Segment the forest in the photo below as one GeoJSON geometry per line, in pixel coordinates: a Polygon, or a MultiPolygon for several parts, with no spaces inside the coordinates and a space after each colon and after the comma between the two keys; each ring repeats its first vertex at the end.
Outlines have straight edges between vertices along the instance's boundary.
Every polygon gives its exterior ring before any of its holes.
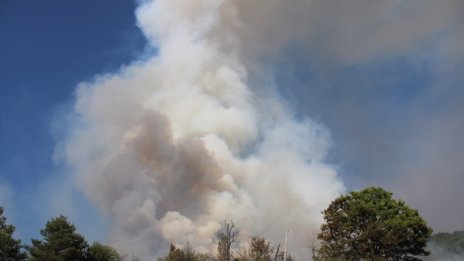
{"type": "MultiPolygon", "coordinates": [[[[308,233],[308,260],[460,260],[464,255],[464,231],[457,231],[450,233],[443,232],[432,234],[432,230],[416,210],[409,207],[404,201],[393,199],[391,193],[381,188],[372,187],[359,191],[353,191],[334,200],[323,212],[325,222],[321,226],[318,233],[308,233]]],[[[50,219],[40,233],[42,239],[31,239],[31,243],[27,244],[14,237],[15,226],[8,223],[3,210],[0,206],[0,261],[131,261],[142,260],[135,254],[121,254],[113,247],[98,242],[88,243],[84,236],[79,233],[74,224],[62,215],[50,219]]],[[[232,220],[225,220],[214,241],[216,252],[208,253],[195,251],[195,242],[190,242],[181,247],[174,242],[166,245],[165,256],[155,258],[159,261],[250,261],[292,261],[291,249],[287,249],[287,245],[274,244],[261,235],[254,235],[247,238],[241,237],[240,230],[232,220]]]]}

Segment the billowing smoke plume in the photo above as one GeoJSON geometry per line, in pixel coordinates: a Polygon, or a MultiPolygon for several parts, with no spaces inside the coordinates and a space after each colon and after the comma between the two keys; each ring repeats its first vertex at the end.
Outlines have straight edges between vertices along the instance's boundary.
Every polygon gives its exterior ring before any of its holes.
{"type": "Polygon", "coordinates": [[[87,196],[113,220],[110,242],[123,252],[148,259],[165,252],[170,242],[182,245],[189,242],[200,251],[211,251],[215,249],[215,235],[224,220],[233,220],[244,236],[255,234],[262,235],[276,243],[282,242],[287,229],[291,229],[290,246],[296,256],[310,255],[305,247],[309,234],[317,229],[322,219],[320,211],[344,189],[333,167],[323,160],[331,144],[330,136],[324,127],[308,119],[297,120],[276,94],[269,76],[254,67],[252,75],[249,63],[240,58],[240,46],[244,45],[233,31],[242,26],[238,11],[230,0],[159,0],[145,3],[137,10],[138,23],[150,44],[157,48],[158,54],[145,60],[136,62],[113,75],[100,76],[94,82],[81,84],[77,92],[76,112],[79,118],[65,149],[66,159],[76,169],[79,185],[87,196]]]}

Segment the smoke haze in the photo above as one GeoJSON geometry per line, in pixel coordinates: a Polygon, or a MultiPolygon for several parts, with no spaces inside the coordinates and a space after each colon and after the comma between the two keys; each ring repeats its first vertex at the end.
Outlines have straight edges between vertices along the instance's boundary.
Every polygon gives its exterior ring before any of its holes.
{"type": "Polygon", "coordinates": [[[146,0],[136,10],[137,22],[152,51],[113,74],[96,76],[93,81],[80,84],[76,92],[75,123],[67,140],[58,152],[74,170],[79,189],[112,220],[109,242],[125,253],[147,258],[164,254],[170,242],[183,246],[189,241],[200,251],[214,251],[214,237],[224,220],[233,220],[245,237],[252,234],[262,235],[276,243],[282,242],[286,229],[290,229],[290,248],[298,259],[310,254],[305,247],[308,235],[319,228],[322,218],[320,211],[346,189],[340,175],[350,189],[373,185],[386,187],[419,211],[436,231],[462,229],[463,210],[451,203],[462,197],[464,129],[464,95],[462,69],[464,65],[464,2],[459,0],[357,1],[297,0],[282,1],[228,0],[146,0]],[[340,168],[329,163],[340,163],[340,168]]]}
{"type": "Polygon", "coordinates": [[[287,229],[291,230],[292,249],[296,257],[308,256],[306,246],[308,234],[317,230],[322,219],[321,212],[331,200],[344,191],[344,185],[337,176],[336,168],[325,161],[331,142],[330,134],[325,127],[307,118],[299,120],[280,98],[271,77],[252,60],[243,58],[246,51],[238,33],[243,25],[238,10],[244,3],[221,0],[160,0],[144,2],[137,10],[138,24],[151,45],[159,50],[157,54],[129,65],[116,74],[99,76],[92,82],[81,84],[77,91],[76,112],[78,121],[63,150],[66,160],[75,170],[79,186],[89,198],[113,220],[109,242],[125,253],[148,259],[165,253],[170,242],[181,245],[191,242],[199,251],[215,251],[214,237],[224,220],[233,220],[244,236],[255,234],[262,235],[276,243],[282,242],[287,229]]]}
{"type": "Polygon", "coordinates": [[[330,157],[341,166],[343,179],[350,188],[358,188],[375,185],[387,188],[419,211],[436,231],[463,230],[464,210],[451,204],[464,195],[460,186],[464,181],[463,169],[464,123],[464,94],[462,70],[464,66],[464,2],[456,0],[369,1],[365,0],[332,1],[316,0],[266,1],[265,5],[258,1],[238,0],[234,2],[240,16],[241,25],[232,26],[242,41],[241,55],[248,67],[265,69],[278,80],[278,86],[297,111],[297,115],[310,115],[322,121],[331,131],[335,146],[330,157]]]}

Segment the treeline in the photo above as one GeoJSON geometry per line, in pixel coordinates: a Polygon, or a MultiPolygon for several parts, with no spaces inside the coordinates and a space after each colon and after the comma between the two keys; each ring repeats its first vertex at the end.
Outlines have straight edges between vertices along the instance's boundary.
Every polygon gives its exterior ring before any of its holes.
{"type": "MultiPolygon", "coordinates": [[[[308,237],[307,244],[309,248],[307,259],[318,260],[421,260],[424,256],[427,260],[464,260],[459,258],[464,252],[464,231],[450,233],[439,233],[432,235],[432,230],[415,209],[410,208],[404,201],[391,198],[393,194],[378,187],[372,187],[342,195],[334,200],[323,212],[325,222],[321,226],[320,232],[308,237]],[[430,249],[434,252],[430,259],[430,249]]],[[[13,237],[15,227],[6,223],[6,219],[3,215],[3,208],[0,207],[0,261],[118,261],[139,260],[134,256],[123,256],[114,248],[98,243],[88,244],[84,237],[77,232],[75,227],[64,215],[49,220],[40,232],[42,239],[32,239],[30,245],[25,245],[13,237]]],[[[247,242],[239,242],[239,230],[232,221],[225,222],[216,236],[216,254],[198,252],[188,243],[184,248],[171,244],[167,255],[158,259],[158,261],[289,261],[294,259],[279,245],[273,245],[262,236],[251,236],[247,242]],[[243,246],[237,250],[238,245],[243,246]]]]}
{"type": "Polygon", "coordinates": [[[273,261],[285,261],[283,260],[293,261],[292,256],[281,248],[280,244],[276,246],[272,246],[270,242],[263,237],[259,236],[251,236],[247,244],[236,251],[232,252],[232,245],[239,242],[238,238],[239,234],[239,230],[232,221],[224,222],[222,229],[217,234],[217,238],[216,245],[218,254],[214,255],[207,253],[202,253],[196,252],[189,243],[183,248],[178,248],[171,243],[169,254],[165,257],[159,258],[158,261],[273,261]]]}
{"type": "Polygon", "coordinates": [[[67,220],[66,216],[60,216],[52,219],[47,222],[45,228],[40,231],[42,238],[41,240],[35,239],[31,239],[31,245],[22,244],[20,240],[13,237],[15,229],[13,225],[6,223],[6,219],[3,215],[4,208],[0,207],[0,261],[80,261],[123,261],[124,257],[119,254],[116,249],[97,242],[89,245],[83,236],[76,232],[75,226],[67,220]]]}
{"type": "MultiPolygon", "coordinates": [[[[0,261],[130,261],[141,261],[135,256],[125,256],[120,254],[115,248],[96,242],[91,245],[89,245],[83,236],[77,232],[75,226],[68,221],[67,217],[61,215],[48,221],[45,226],[40,232],[42,239],[31,239],[31,245],[25,245],[20,240],[13,237],[15,230],[14,226],[6,223],[6,219],[3,214],[4,210],[0,206],[0,261]]],[[[286,261],[294,260],[289,253],[285,253],[279,246],[273,247],[269,241],[262,237],[256,236],[251,237],[248,246],[242,248],[234,254],[232,252],[232,245],[238,243],[239,230],[232,221],[228,222],[224,222],[222,229],[217,233],[217,254],[213,255],[208,253],[200,253],[194,250],[192,246],[188,244],[183,248],[178,248],[171,243],[168,256],[158,258],[158,261],[253,261],[283,261],[286,254],[286,261]]]]}

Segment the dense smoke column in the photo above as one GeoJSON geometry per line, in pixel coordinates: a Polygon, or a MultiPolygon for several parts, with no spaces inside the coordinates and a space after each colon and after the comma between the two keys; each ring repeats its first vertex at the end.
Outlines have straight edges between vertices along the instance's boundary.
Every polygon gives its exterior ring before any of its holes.
{"type": "MultiPolygon", "coordinates": [[[[159,49],[159,53],[151,58],[136,62],[115,74],[100,76],[90,83],[82,83],[77,90],[76,112],[78,121],[66,145],[66,159],[76,170],[79,186],[95,205],[114,220],[109,241],[125,254],[135,254],[142,258],[152,258],[166,251],[170,242],[180,245],[190,242],[199,251],[215,251],[214,237],[224,220],[232,220],[242,231],[243,235],[256,234],[263,235],[276,243],[282,242],[287,229],[291,229],[290,248],[297,257],[307,256],[306,239],[321,223],[320,211],[335,197],[343,191],[343,184],[337,179],[335,169],[323,160],[331,144],[330,135],[326,129],[308,119],[296,120],[271,87],[250,85],[250,71],[240,57],[240,38],[234,34],[233,27],[246,25],[240,23],[240,14],[231,1],[221,0],[159,0],[145,2],[137,11],[139,25],[151,45],[159,49]]],[[[268,77],[262,74],[253,77],[268,77]]]]}

